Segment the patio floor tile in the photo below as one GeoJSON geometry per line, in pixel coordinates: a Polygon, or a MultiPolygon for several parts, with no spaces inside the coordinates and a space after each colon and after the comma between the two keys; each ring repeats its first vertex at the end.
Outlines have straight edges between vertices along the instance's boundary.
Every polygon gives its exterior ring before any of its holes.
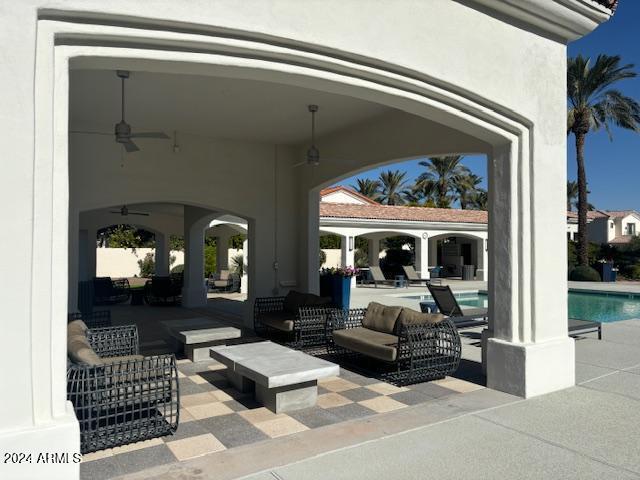
{"type": "Polygon", "coordinates": [[[112,456],[105,458],[99,459],[92,461],[85,462],[83,456],[83,460],[80,466],[80,474],[82,479],[99,480],[106,480],[117,476],[123,473],[118,460],[112,456]]]}
{"type": "Polygon", "coordinates": [[[484,388],[484,387],[480,385],[455,378],[451,377],[446,377],[445,379],[439,380],[434,381],[433,384],[461,393],[465,393],[477,390],[484,388]]]}
{"type": "Polygon", "coordinates": [[[116,455],[134,451],[159,445],[163,444],[162,438],[153,438],[147,440],[136,442],[121,446],[115,447],[111,450],[113,455],[116,455]]]}
{"type": "Polygon", "coordinates": [[[376,413],[372,410],[358,403],[352,403],[328,409],[327,411],[336,416],[340,418],[342,421],[346,421],[365,417],[370,416],[376,413]]]}
{"type": "Polygon", "coordinates": [[[176,458],[165,444],[154,446],[117,455],[111,458],[117,461],[120,468],[120,474],[130,473],[163,464],[175,462],[176,458]]]}
{"type": "Polygon", "coordinates": [[[183,424],[181,421],[178,428],[174,434],[163,437],[164,442],[168,444],[175,441],[208,433],[208,430],[203,427],[199,421],[191,421],[183,424]]]}
{"type": "Polygon", "coordinates": [[[210,433],[205,434],[174,441],[166,444],[167,446],[179,461],[180,461],[215,452],[225,450],[226,448],[215,436],[210,433]]]}
{"type": "Polygon", "coordinates": [[[186,408],[181,408],[180,411],[180,426],[184,423],[190,422],[194,420],[196,420],[195,419],[192,414],[185,409],[186,408]]]}
{"type": "Polygon", "coordinates": [[[187,395],[181,397],[181,405],[185,407],[190,407],[219,401],[213,392],[204,392],[200,393],[187,395]]]}
{"type": "Polygon", "coordinates": [[[89,462],[94,461],[113,456],[113,454],[112,449],[107,449],[99,451],[88,453],[83,455],[82,458],[82,462],[89,462]]]}
{"type": "Polygon", "coordinates": [[[271,411],[265,407],[258,408],[240,412],[239,413],[242,417],[251,423],[254,424],[274,419],[275,418],[284,416],[281,414],[277,414],[271,411]]]}
{"type": "Polygon", "coordinates": [[[408,407],[404,404],[387,396],[380,396],[375,398],[358,402],[361,405],[366,407],[379,413],[383,413],[392,411],[408,407]]]}
{"type": "Polygon", "coordinates": [[[261,430],[267,435],[272,438],[275,438],[307,430],[309,429],[308,427],[291,417],[284,415],[284,416],[261,422],[255,424],[255,427],[261,430]]]}
{"type": "Polygon", "coordinates": [[[398,401],[406,405],[416,405],[429,402],[429,401],[433,400],[433,397],[419,391],[414,390],[410,390],[405,392],[399,392],[394,394],[388,395],[388,398],[398,401]]]}
{"type": "Polygon", "coordinates": [[[351,389],[360,387],[355,383],[351,382],[342,378],[336,377],[332,377],[332,378],[321,381],[319,383],[322,387],[330,391],[335,392],[340,392],[351,389]]]}
{"type": "Polygon", "coordinates": [[[187,409],[195,419],[200,419],[228,414],[233,412],[233,410],[222,402],[214,402],[216,403],[211,403],[196,405],[190,407],[186,407],[187,409]]]}
{"type": "Polygon", "coordinates": [[[201,420],[198,422],[199,426],[210,432],[227,448],[232,448],[238,446],[245,445],[268,439],[269,437],[262,431],[254,426],[240,415],[236,414],[230,414],[201,420]]]}
{"type": "Polygon", "coordinates": [[[204,378],[199,374],[197,374],[187,377],[193,382],[197,384],[200,384],[207,383],[207,380],[204,378]]]}
{"type": "Polygon", "coordinates": [[[323,408],[329,408],[341,406],[353,403],[351,400],[337,393],[331,392],[323,395],[319,395],[317,401],[317,405],[323,408]]]}
{"type": "Polygon", "coordinates": [[[361,387],[355,389],[347,390],[340,393],[343,396],[352,401],[357,402],[374,398],[381,395],[368,388],[361,387]]]}
{"type": "Polygon", "coordinates": [[[311,429],[340,422],[341,418],[332,413],[331,410],[318,407],[314,407],[305,409],[287,413],[288,415],[311,429]]]}
{"type": "Polygon", "coordinates": [[[382,382],[381,383],[377,383],[364,387],[382,395],[388,395],[401,392],[407,391],[410,389],[406,387],[400,387],[386,383],[382,382]]]}

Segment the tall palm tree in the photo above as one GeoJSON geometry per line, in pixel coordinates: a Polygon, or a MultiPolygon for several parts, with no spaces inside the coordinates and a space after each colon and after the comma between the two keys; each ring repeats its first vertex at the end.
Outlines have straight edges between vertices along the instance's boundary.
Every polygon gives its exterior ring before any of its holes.
{"type": "Polygon", "coordinates": [[[406,172],[388,170],[380,174],[381,191],[379,197],[379,201],[384,204],[391,205],[402,205],[406,202],[404,198],[407,191],[407,181],[405,180],[406,172]]]}
{"type": "Polygon", "coordinates": [[[488,193],[486,190],[479,188],[473,194],[471,198],[469,203],[468,208],[475,210],[488,210],[488,193]]]}
{"type": "Polygon", "coordinates": [[[567,181],[567,211],[572,211],[573,207],[576,203],[578,198],[578,181],[567,181]]]}
{"type": "Polygon", "coordinates": [[[579,55],[568,60],[567,80],[569,108],[567,122],[567,135],[573,133],[575,137],[576,150],[578,193],[578,265],[588,265],[587,224],[587,184],[584,155],[585,141],[588,133],[604,128],[611,138],[611,125],[639,132],[640,122],[640,105],[633,99],[624,95],[611,86],[622,80],[636,77],[637,73],[633,71],[634,65],[630,64],[622,65],[620,56],[610,56],[600,54],[592,66],[591,59],[579,55]]]}
{"type": "Polygon", "coordinates": [[[366,179],[356,178],[357,184],[352,186],[357,192],[373,200],[377,200],[379,196],[380,185],[381,187],[380,181],[364,178],[366,179]]]}
{"type": "Polygon", "coordinates": [[[426,171],[419,175],[416,181],[416,188],[424,192],[425,196],[434,195],[436,206],[444,208],[449,207],[453,200],[452,196],[456,194],[455,185],[463,177],[470,174],[469,169],[460,163],[464,156],[458,155],[452,156],[432,157],[425,161],[418,162],[420,165],[426,168],[426,171]]]}
{"type": "Polygon", "coordinates": [[[473,203],[475,197],[479,191],[479,186],[482,181],[481,177],[470,172],[469,174],[458,177],[453,186],[460,204],[460,209],[466,209],[469,204],[473,203]]]}

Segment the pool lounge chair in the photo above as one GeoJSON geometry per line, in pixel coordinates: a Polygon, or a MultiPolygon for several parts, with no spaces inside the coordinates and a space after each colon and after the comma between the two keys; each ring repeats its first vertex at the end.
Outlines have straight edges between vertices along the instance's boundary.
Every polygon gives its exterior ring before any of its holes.
{"type": "Polygon", "coordinates": [[[387,279],[384,275],[380,267],[376,266],[370,266],[369,269],[374,285],[377,289],[378,284],[395,286],[395,280],[387,279]]]}
{"type": "MultiPolygon", "coordinates": [[[[488,309],[484,308],[461,308],[453,294],[449,286],[439,286],[428,284],[427,286],[440,312],[446,316],[450,317],[457,328],[466,328],[478,326],[487,325],[488,321],[488,309]]],[[[424,308],[425,302],[421,302],[421,308],[424,308]]]]}
{"type": "Polygon", "coordinates": [[[594,332],[598,334],[598,339],[601,340],[602,338],[602,323],[593,321],[582,320],[574,319],[569,319],[568,326],[569,336],[573,337],[574,336],[582,335],[588,333],[594,333],[594,332]]]}
{"type": "MultiPolygon", "coordinates": [[[[421,285],[423,284],[427,285],[433,282],[431,279],[424,279],[420,278],[417,272],[414,267],[415,266],[404,266],[402,267],[404,271],[407,280],[409,284],[417,284],[421,285]]],[[[441,284],[441,279],[436,278],[434,283],[441,284]]]]}

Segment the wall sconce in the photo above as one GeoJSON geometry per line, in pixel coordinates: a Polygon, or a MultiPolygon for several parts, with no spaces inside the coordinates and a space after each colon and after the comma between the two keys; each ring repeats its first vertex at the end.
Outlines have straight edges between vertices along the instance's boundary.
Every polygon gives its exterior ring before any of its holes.
{"type": "Polygon", "coordinates": [[[349,251],[353,251],[354,249],[354,237],[350,236],[348,238],[348,247],[349,251]]]}

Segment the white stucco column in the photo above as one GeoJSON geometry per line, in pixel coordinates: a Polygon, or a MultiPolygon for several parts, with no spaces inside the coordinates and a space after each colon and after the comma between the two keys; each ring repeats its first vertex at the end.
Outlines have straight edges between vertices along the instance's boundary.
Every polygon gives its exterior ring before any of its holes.
{"type": "Polygon", "coordinates": [[[476,251],[478,266],[477,264],[476,276],[476,280],[487,281],[488,277],[488,244],[486,239],[476,239],[476,251]]]}
{"type": "MultiPolygon", "coordinates": [[[[350,235],[341,237],[341,267],[351,266],[353,267],[355,262],[354,258],[355,248],[355,237],[350,235]]],[[[356,283],[356,277],[351,277],[351,288],[355,287],[356,283]]]]}
{"type": "Polygon", "coordinates": [[[319,213],[319,191],[308,191],[301,194],[300,216],[299,233],[300,231],[299,244],[299,266],[300,270],[299,275],[300,281],[299,290],[319,294],[319,213]]]}
{"type": "Polygon", "coordinates": [[[216,271],[218,274],[222,270],[229,270],[229,242],[230,236],[227,234],[219,234],[216,239],[216,271]]]}
{"type": "Polygon", "coordinates": [[[182,305],[186,307],[198,307],[205,306],[207,301],[207,294],[204,281],[204,232],[205,226],[202,222],[202,218],[205,214],[205,210],[195,207],[185,206],[184,225],[185,253],[185,263],[182,305]]]}
{"type": "Polygon", "coordinates": [[[428,265],[433,266],[437,266],[438,262],[437,257],[437,240],[433,239],[429,239],[428,265]]]}
{"type": "Polygon", "coordinates": [[[164,233],[156,232],[155,235],[155,275],[160,276],[168,276],[170,271],[169,258],[170,253],[169,250],[169,235],[164,233]]]}
{"type": "Polygon", "coordinates": [[[489,163],[490,204],[489,247],[489,328],[483,332],[483,363],[486,367],[488,387],[525,397],[530,397],[569,387],[575,384],[575,369],[574,340],[567,336],[567,302],[566,249],[557,247],[566,243],[565,232],[566,228],[565,197],[566,175],[564,159],[566,155],[560,114],[549,136],[558,137],[552,146],[539,140],[534,149],[534,158],[529,158],[529,148],[519,152],[517,143],[495,149],[489,163]]]}
{"type": "Polygon", "coordinates": [[[369,266],[379,266],[380,242],[380,238],[369,238],[368,241],[368,260],[369,266]]]}
{"type": "Polygon", "coordinates": [[[415,239],[415,269],[419,272],[420,278],[425,279],[431,278],[430,277],[428,268],[429,264],[429,238],[427,233],[423,233],[420,237],[415,239]]]}
{"type": "MultiPolygon", "coordinates": [[[[76,212],[70,211],[69,216],[68,266],[68,312],[74,312],[78,310],[78,283],[80,279],[80,241],[79,218],[76,212]]],[[[86,237],[86,230],[84,236],[86,237]]]]}
{"type": "Polygon", "coordinates": [[[242,252],[243,260],[243,274],[241,280],[241,287],[240,289],[241,293],[248,294],[248,286],[249,282],[248,275],[249,256],[248,235],[243,242],[243,248],[242,252]]]}

